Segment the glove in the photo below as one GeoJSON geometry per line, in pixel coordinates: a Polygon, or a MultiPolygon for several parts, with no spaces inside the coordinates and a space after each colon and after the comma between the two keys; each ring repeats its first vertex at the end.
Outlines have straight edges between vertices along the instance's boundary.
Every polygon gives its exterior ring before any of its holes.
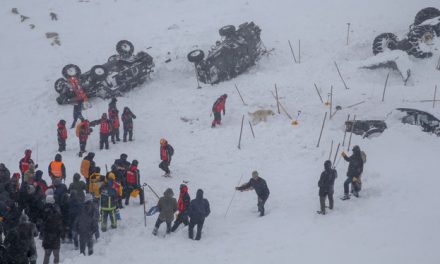
{"type": "Polygon", "coordinates": [[[347,156],[345,152],[344,151],[340,154],[344,157],[346,157],[347,156]]]}
{"type": "Polygon", "coordinates": [[[38,164],[36,164],[35,167],[36,170],[38,168],[38,164]]]}

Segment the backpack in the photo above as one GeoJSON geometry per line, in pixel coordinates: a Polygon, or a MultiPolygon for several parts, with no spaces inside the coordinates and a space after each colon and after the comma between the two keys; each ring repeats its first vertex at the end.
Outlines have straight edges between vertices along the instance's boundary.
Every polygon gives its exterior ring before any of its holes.
{"type": "Polygon", "coordinates": [[[363,151],[361,151],[361,156],[363,163],[364,164],[365,164],[367,160],[367,156],[365,152],[363,151]]]}
{"type": "Polygon", "coordinates": [[[169,144],[167,146],[167,150],[170,156],[173,156],[174,152],[174,151],[173,147],[169,144]]]}
{"type": "Polygon", "coordinates": [[[76,137],[79,137],[80,136],[80,132],[82,124],[82,122],[79,122],[76,127],[75,131],[76,137]]]}

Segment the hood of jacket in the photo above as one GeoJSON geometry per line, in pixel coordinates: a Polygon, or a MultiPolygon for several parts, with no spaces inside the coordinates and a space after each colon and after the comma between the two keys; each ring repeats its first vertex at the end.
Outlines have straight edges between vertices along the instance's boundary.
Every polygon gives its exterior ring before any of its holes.
{"type": "Polygon", "coordinates": [[[166,189],[166,191],[164,192],[164,196],[167,197],[173,197],[174,195],[174,193],[172,189],[170,188],[166,189]]]}
{"type": "Polygon", "coordinates": [[[203,195],[204,193],[202,189],[198,189],[196,195],[196,199],[203,199],[203,195]]]}

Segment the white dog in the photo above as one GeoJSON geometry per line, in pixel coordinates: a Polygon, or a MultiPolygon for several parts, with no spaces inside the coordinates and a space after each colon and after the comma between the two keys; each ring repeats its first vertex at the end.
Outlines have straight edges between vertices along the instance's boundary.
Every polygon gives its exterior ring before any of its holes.
{"type": "Polygon", "coordinates": [[[253,125],[255,125],[262,121],[266,122],[268,116],[272,116],[276,114],[271,110],[261,109],[263,110],[258,110],[252,113],[248,112],[249,116],[252,117],[252,121],[253,125]]]}

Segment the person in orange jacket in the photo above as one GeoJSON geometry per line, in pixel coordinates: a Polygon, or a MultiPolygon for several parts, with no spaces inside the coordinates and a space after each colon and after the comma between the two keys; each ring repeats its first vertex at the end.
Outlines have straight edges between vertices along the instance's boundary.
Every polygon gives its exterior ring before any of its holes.
{"type": "Polygon", "coordinates": [[[58,147],[58,152],[66,151],[66,142],[67,136],[66,121],[62,119],[58,122],[57,127],[57,134],[59,149],[58,147]]]}
{"type": "Polygon", "coordinates": [[[55,157],[54,161],[50,162],[48,169],[49,176],[51,177],[52,181],[57,178],[65,180],[66,176],[66,171],[63,161],[62,163],[62,158],[61,154],[56,154],[55,157]]]}

